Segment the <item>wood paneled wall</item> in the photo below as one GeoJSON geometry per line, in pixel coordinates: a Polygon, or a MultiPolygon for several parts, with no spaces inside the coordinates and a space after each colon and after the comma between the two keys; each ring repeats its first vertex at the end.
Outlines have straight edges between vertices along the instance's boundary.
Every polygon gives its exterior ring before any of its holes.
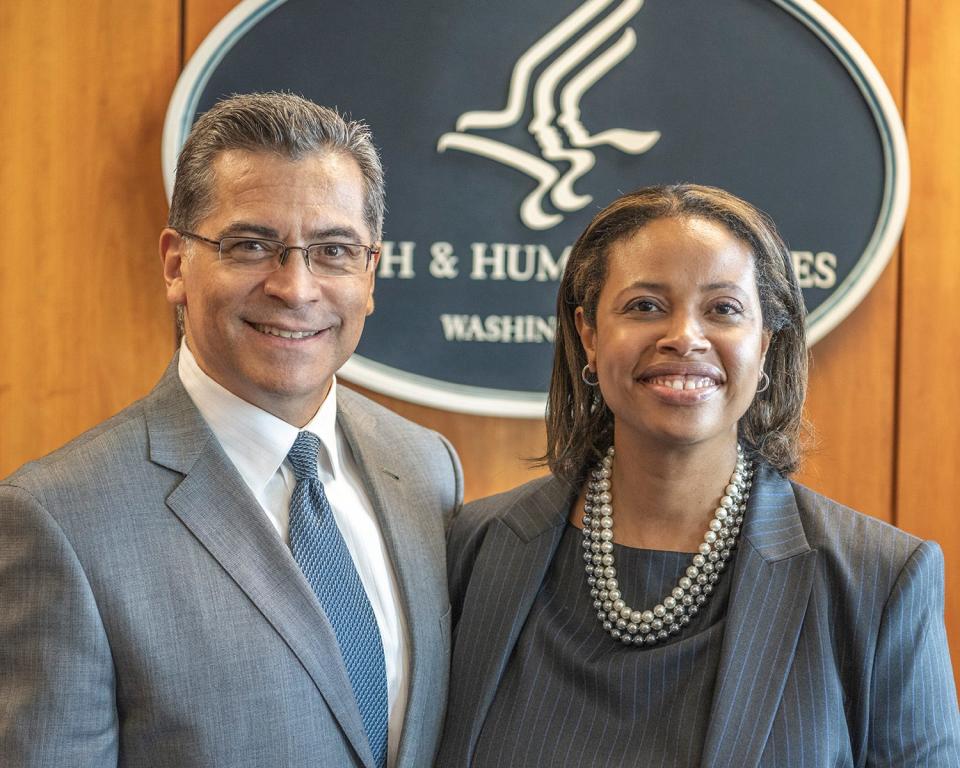
{"type": "Polygon", "coordinates": [[[164,107],[180,71],[180,16],[176,2],[127,3],[111,0],[28,2],[0,2],[0,220],[5,243],[0,265],[0,475],[64,442],[147,391],[170,358],[172,325],[160,283],[157,233],[167,213],[158,162],[164,107]]]}
{"type": "Polygon", "coordinates": [[[909,58],[906,70],[905,122],[911,150],[913,176],[910,209],[902,241],[902,266],[899,279],[896,444],[895,483],[895,523],[921,537],[937,539],[945,552],[947,574],[946,610],[955,674],[960,668],[960,515],[957,508],[960,491],[960,378],[954,370],[960,359],[960,197],[960,88],[956,83],[960,67],[960,3],[937,0],[909,0],[909,58]]]}
{"type": "MultiPolygon", "coordinates": [[[[184,61],[235,3],[231,0],[87,0],[83,2],[14,0],[0,4],[0,88],[6,108],[0,112],[0,212],[8,247],[0,259],[0,476],[49,451],[146,392],[165,366],[173,346],[172,319],[163,297],[155,239],[167,216],[159,164],[160,133],[167,102],[184,61]]],[[[960,386],[952,365],[960,358],[960,325],[953,310],[960,296],[960,148],[955,127],[960,121],[960,92],[951,81],[960,69],[960,4],[931,0],[821,0],[872,57],[905,117],[913,171],[911,205],[900,249],[869,296],[843,324],[814,348],[808,415],[817,437],[799,479],[834,498],[942,544],[947,562],[947,617],[956,667],[960,668],[960,517],[952,508],[960,493],[960,386]]],[[[521,459],[543,452],[543,428],[540,422],[457,415],[372,395],[404,415],[448,434],[463,456],[469,499],[510,487],[535,473],[521,459]]]]}

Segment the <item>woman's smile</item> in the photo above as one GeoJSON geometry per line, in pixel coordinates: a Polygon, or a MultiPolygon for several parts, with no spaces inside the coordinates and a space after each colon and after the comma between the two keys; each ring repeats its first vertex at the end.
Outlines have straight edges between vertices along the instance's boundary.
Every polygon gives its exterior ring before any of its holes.
{"type": "Polygon", "coordinates": [[[723,372],[715,366],[702,363],[683,364],[671,363],[658,363],[646,367],[637,378],[638,383],[648,388],[652,394],[667,403],[680,406],[695,405],[713,397],[722,388],[724,377],[723,372]]]}

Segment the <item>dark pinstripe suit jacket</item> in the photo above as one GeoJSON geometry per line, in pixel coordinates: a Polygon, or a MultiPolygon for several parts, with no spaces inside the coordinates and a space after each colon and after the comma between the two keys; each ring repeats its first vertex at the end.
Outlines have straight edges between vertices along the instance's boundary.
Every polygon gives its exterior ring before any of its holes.
{"type": "MultiPolygon", "coordinates": [[[[703,754],[703,765],[717,768],[759,766],[960,766],[960,720],[943,619],[943,559],[939,547],[837,504],[763,467],[758,473],[736,558],[725,634],[703,754]]],[[[445,731],[437,766],[449,768],[469,765],[500,678],[561,537],[575,492],[561,481],[550,476],[467,506],[454,521],[447,547],[455,631],[451,686],[445,731]]]]}

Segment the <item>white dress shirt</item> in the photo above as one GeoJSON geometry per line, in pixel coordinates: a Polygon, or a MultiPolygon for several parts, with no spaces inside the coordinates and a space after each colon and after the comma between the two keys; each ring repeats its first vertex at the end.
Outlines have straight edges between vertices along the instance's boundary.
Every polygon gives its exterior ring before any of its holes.
{"type": "MultiPolygon", "coordinates": [[[[318,472],[338,525],[373,609],[383,642],[389,702],[388,765],[395,764],[407,701],[409,677],[408,633],[397,581],[373,507],[365,491],[356,462],[336,419],[336,379],[316,415],[302,429],[315,433],[323,443],[318,460],[318,472]]],[[[234,395],[204,373],[184,341],[181,345],[178,372],[186,391],[284,542],[289,546],[289,506],[296,480],[292,466],[285,458],[301,430],[234,395]]]]}

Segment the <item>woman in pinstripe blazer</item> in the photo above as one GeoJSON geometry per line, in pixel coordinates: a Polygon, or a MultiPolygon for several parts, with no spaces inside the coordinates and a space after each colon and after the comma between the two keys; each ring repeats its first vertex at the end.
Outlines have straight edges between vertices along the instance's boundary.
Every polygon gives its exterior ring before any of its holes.
{"type": "Polygon", "coordinates": [[[807,370],[803,302],[786,247],[767,218],[742,200],[713,187],[649,187],[621,197],[597,215],[572,249],[559,290],[556,347],[547,421],[549,476],[466,507],[452,525],[448,556],[455,633],[450,699],[438,766],[809,766],[960,766],[960,722],[943,621],[943,561],[940,549],[811,492],[787,479],[796,466],[807,370]]]}

